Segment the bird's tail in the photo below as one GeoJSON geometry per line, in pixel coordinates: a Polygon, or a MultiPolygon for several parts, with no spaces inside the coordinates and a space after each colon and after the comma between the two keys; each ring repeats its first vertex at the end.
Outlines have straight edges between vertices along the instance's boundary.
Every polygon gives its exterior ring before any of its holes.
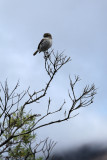
{"type": "Polygon", "coordinates": [[[33,55],[35,56],[38,52],[38,51],[39,50],[35,51],[33,55]]]}

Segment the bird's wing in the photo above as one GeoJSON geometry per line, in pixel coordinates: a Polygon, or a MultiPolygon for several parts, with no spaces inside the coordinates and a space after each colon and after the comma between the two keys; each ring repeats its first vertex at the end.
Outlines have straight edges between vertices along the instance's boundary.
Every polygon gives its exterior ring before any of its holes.
{"type": "Polygon", "coordinates": [[[40,45],[44,42],[44,39],[42,39],[39,44],[38,47],[38,49],[40,49],[40,45]]]}

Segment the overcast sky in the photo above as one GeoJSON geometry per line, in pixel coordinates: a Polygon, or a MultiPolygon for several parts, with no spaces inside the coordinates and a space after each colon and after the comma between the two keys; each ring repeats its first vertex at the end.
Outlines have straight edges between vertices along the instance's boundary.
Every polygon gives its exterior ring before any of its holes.
{"type": "Polygon", "coordinates": [[[7,0],[0,0],[0,80],[3,84],[7,77],[10,88],[14,86],[19,79],[20,81],[20,89],[22,90],[30,86],[32,90],[37,90],[43,88],[47,81],[48,77],[44,69],[44,64],[43,53],[39,54],[34,57],[33,54],[36,49],[39,42],[45,32],[51,33],[53,37],[53,49],[60,52],[65,50],[64,54],[71,57],[72,61],[62,68],[52,82],[45,100],[42,100],[40,105],[30,105],[28,109],[32,108],[33,112],[39,112],[38,108],[42,111],[46,110],[47,102],[49,96],[53,99],[52,104],[53,108],[61,105],[64,98],[69,101],[66,107],[70,105],[70,102],[68,98],[69,80],[68,76],[71,75],[72,80],[75,75],[80,75],[81,81],[78,85],[78,93],[80,93],[82,88],[85,84],[90,84],[94,83],[98,89],[94,102],[92,105],[86,108],[82,108],[79,112],[81,114],[67,122],[62,123],[38,130],[38,140],[48,136],[52,139],[58,142],[57,147],[66,146],[64,147],[71,146],[71,147],[85,143],[92,142],[100,142],[107,141],[107,67],[107,4],[106,0],[44,0],[7,0]]]}

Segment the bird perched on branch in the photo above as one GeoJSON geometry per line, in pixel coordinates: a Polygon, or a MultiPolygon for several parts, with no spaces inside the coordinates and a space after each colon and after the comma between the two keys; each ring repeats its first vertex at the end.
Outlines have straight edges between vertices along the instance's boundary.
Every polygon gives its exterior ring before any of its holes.
{"type": "Polygon", "coordinates": [[[39,52],[44,52],[48,50],[52,45],[52,37],[50,33],[45,33],[43,36],[43,38],[40,42],[37,49],[34,53],[33,55],[35,56],[38,52],[41,53],[39,52]]]}

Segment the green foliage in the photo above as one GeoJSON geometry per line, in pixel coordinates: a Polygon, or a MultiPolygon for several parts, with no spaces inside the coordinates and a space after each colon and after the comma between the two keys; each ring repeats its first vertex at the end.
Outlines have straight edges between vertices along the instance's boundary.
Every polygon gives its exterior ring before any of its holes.
{"type": "Polygon", "coordinates": [[[41,157],[39,158],[35,160],[43,160],[43,158],[41,157]]]}
{"type": "Polygon", "coordinates": [[[39,159],[35,159],[35,155],[32,149],[31,143],[35,140],[36,136],[36,134],[32,132],[25,134],[24,133],[28,132],[26,131],[31,131],[31,127],[35,124],[35,115],[34,117],[31,113],[27,114],[23,111],[22,110],[21,108],[20,111],[17,113],[13,113],[10,119],[8,120],[7,121],[7,125],[11,126],[10,127],[10,130],[5,131],[3,135],[6,139],[7,138],[11,136],[11,128],[19,128],[19,130],[17,130],[17,134],[19,134],[19,136],[13,138],[12,143],[16,145],[14,145],[10,146],[8,150],[8,155],[14,159],[19,160],[17,159],[22,159],[26,157],[28,154],[27,160],[42,160],[41,156],[39,159]]]}

